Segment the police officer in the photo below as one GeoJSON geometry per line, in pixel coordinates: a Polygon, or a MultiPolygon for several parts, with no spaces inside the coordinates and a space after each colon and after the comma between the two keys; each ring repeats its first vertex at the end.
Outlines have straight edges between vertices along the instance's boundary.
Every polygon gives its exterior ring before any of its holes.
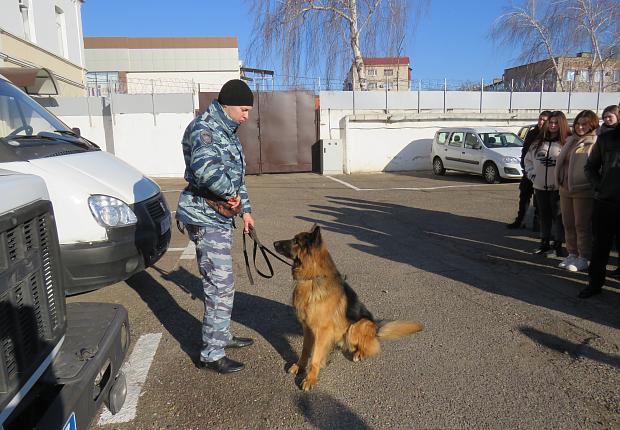
{"type": "Polygon", "coordinates": [[[244,233],[248,233],[254,222],[250,203],[245,182],[245,163],[243,151],[237,135],[238,127],[246,121],[253,105],[253,95],[249,87],[243,81],[236,79],[224,83],[217,99],[213,101],[204,113],[196,117],[186,128],[182,141],[183,152],[186,167],[184,177],[188,185],[179,197],[176,219],[186,227],[191,240],[195,243],[197,261],[203,284],[205,310],[202,331],[202,346],[200,359],[205,367],[220,373],[229,373],[243,370],[244,364],[226,357],[224,349],[233,347],[237,348],[252,345],[253,339],[232,336],[229,329],[234,296],[234,287],[231,250],[234,216],[242,216],[244,233]]]}

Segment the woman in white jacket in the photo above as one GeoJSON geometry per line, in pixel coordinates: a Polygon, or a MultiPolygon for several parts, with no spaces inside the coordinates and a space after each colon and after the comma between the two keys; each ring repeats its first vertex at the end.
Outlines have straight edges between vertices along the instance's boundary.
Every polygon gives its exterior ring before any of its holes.
{"type": "Polygon", "coordinates": [[[539,209],[541,232],[541,242],[539,248],[534,251],[535,254],[541,254],[551,250],[556,256],[561,257],[565,256],[562,247],[564,232],[561,216],[559,190],[556,180],[555,169],[558,156],[570,133],[569,125],[563,112],[555,110],[549,117],[537,139],[531,146],[524,160],[526,174],[533,184],[534,192],[539,209]],[[553,244],[550,243],[553,236],[553,244]]]}
{"type": "Polygon", "coordinates": [[[590,110],[584,110],[577,115],[573,124],[574,134],[568,138],[559,155],[555,171],[556,175],[556,181],[559,185],[560,201],[568,257],[561,262],[559,266],[573,272],[587,270],[592,248],[592,228],[593,190],[584,170],[588,157],[596,141],[599,122],[597,114],[590,110]]]}

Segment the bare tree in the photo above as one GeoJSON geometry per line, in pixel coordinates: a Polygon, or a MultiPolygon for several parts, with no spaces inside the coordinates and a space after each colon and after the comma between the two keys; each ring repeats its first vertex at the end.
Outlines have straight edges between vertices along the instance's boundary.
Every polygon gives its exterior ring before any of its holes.
{"type": "Polygon", "coordinates": [[[564,80],[556,57],[566,52],[566,26],[562,16],[555,14],[554,4],[548,1],[526,0],[524,4],[516,5],[511,2],[511,6],[493,23],[490,34],[491,38],[499,44],[504,46],[519,47],[521,51],[519,58],[528,62],[545,58],[552,60],[551,69],[555,70],[561,90],[564,90],[564,80]]]}
{"type": "Polygon", "coordinates": [[[248,53],[250,60],[258,62],[275,54],[280,57],[282,73],[290,80],[296,81],[301,70],[322,73],[329,81],[338,71],[340,76],[351,64],[355,65],[361,89],[366,89],[367,83],[363,59],[364,54],[380,52],[382,56],[397,54],[405,34],[415,26],[408,25],[413,6],[422,7],[428,0],[245,0],[250,6],[255,19],[253,38],[248,53]]]}
{"type": "MultiPolygon", "coordinates": [[[[620,14],[620,6],[617,0],[558,0],[554,6],[555,14],[564,16],[566,25],[570,26],[573,30],[570,34],[573,47],[579,49],[586,47],[591,50],[592,58],[590,69],[593,73],[600,72],[601,84],[604,79],[604,73],[605,65],[611,57],[618,53],[620,42],[618,37],[620,14]]],[[[590,80],[591,90],[593,80],[590,80]]]]}

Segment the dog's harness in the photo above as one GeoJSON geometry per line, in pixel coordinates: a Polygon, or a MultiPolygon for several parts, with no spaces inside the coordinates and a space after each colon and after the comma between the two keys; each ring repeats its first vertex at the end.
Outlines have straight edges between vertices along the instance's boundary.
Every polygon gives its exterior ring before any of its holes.
{"type": "Polygon", "coordinates": [[[268,279],[273,277],[274,273],[272,265],[267,255],[267,252],[277,259],[286,264],[292,267],[293,264],[283,259],[263,245],[259,240],[255,227],[250,226],[248,234],[243,233],[243,253],[244,255],[246,272],[251,285],[255,285],[254,280],[251,273],[246,243],[246,236],[248,236],[254,241],[252,257],[254,268],[259,275],[268,279]],[[258,269],[256,265],[256,261],[257,249],[259,249],[267,265],[270,274],[265,274],[258,269]]]}

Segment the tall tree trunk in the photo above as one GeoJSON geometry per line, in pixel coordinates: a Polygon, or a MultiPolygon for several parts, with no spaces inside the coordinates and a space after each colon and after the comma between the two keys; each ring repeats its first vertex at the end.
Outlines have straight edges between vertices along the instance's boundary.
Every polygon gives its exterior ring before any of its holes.
{"type": "Polygon", "coordinates": [[[357,6],[357,0],[351,0],[350,3],[351,18],[350,23],[350,27],[351,47],[353,51],[355,65],[357,72],[360,89],[363,91],[367,90],[367,81],[363,59],[359,43],[359,32],[357,6]]]}

